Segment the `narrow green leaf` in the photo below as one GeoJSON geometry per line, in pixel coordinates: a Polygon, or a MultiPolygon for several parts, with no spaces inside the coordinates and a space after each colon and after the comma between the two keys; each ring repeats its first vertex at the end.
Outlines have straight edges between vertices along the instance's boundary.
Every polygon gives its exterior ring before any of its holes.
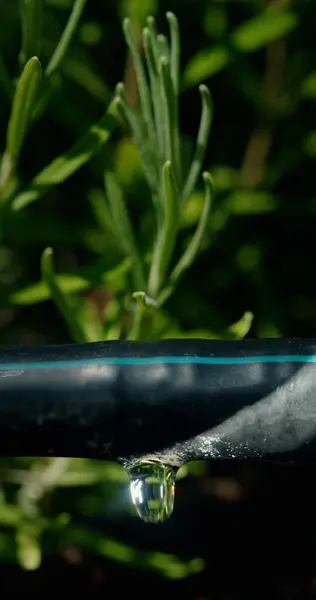
{"type": "Polygon", "coordinates": [[[137,23],[141,27],[145,21],[148,14],[152,15],[153,14],[157,13],[159,0],[127,0],[127,2],[124,0],[123,4],[126,15],[130,17],[133,23],[137,23]]]}
{"type": "Polygon", "coordinates": [[[139,92],[141,106],[144,119],[146,126],[148,138],[154,147],[155,146],[154,125],[153,120],[151,100],[143,62],[132,30],[131,21],[129,18],[124,18],[123,27],[125,38],[133,59],[135,69],[139,92]]]}
{"type": "Polygon", "coordinates": [[[183,191],[182,203],[185,203],[193,191],[195,187],[202,168],[205,153],[209,136],[213,113],[212,101],[209,89],[203,84],[199,86],[202,102],[202,112],[194,156],[183,191]]]}
{"type": "Polygon", "coordinates": [[[179,91],[179,83],[180,61],[180,39],[179,26],[178,21],[175,15],[171,12],[167,12],[167,18],[169,23],[171,39],[171,53],[170,55],[171,73],[175,94],[178,95],[179,91]]]}
{"type": "Polygon", "coordinates": [[[7,132],[7,139],[6,152],[13,168],[16,166],[24,139],[34,110],[34,106],[38,91],[42,75],[42,70],[41,65],[37,57],[32,57],[26,64],[19,80],[14,99],[7,132]]]}
{"type": "Polygon", "coordinates": [[[159,46],[157,42],[157,36],[158,38],[155,19],[153,16],[148,16],[146,21],[148,30],[149,30],[152,47],[157,70],[158,72],[158,67],[160,55],[159,50],[159,46]]]}
{"type": "MultiPolygon", "coordinates": [[[[50,289],[46,281],[39,281],[11,294],[9,298],[10,304],[18,306],[26,306],[40,303],[51,298],[51,294],[50,289]]],[[[69,273],[71,274],[60,274],[56,275],[57,283],[63,294],[71,294],[84,291],[90,288],[92,284],[90,280],[82,276],[69,273]]]]}
{"type": "Polygon", "coordinates": [[[88,195],[88,200],[97,223],[104,232],[104,233],[114,235],[116,232],[115,227],[107,200],[104,195],[103,191],[98,189],[92,189],[88,195]]]}
{"type": "Polygon", "coordinates": [[[244,52],[251,52],[256,51],[293,31],[298,25],[298,15],[292,12],[285,10],[268,10],[265,12],[261,13],[253,18],[241,24],[234,32],[232,36],[232,42],[237,49],[244,52]]]}
{"type": "Polygon", "coordinates": [[[70,79],[87,91],[91,96],[104,105],[108,103],[112,95],[110,87],[106,83],[101,75],[96,72],[93,65],[89,64],[89,61],[83,56],[79,56],[75,55],[74,57],[66,57],[63,61],[61,68],[62,73],[66,75],[70,79]]]}
{"type": "Polygon", "coordinates": [[[20,0],[20,6],[22,30],[22,43],[19,58],[20,64],[23,65],[34,55],[39,56],[41,51],[42,31],[41,32],[42,24],[42,20],[43,0],[20,0]]]}
{"type": "Polygon", "coordinates": [[[0,515],[1,531],[5,527],[16,528],[21,525],[24,516],[20,506],[16,504],[10,504],[6,503],[3,493],[1,495],[1,508],[0,515]]]}
{"type": "Polygon", "coordinates": [[[129,546],[105,535],[96,529],[74,526],[72,523],[63,529],[63,538],[67,544],[76,547],[82,548],[90,553],[92,552],[111,560],[123,564],[127,564],[131,568],[150,571],[160,576],[173,580],[180,580],[203,571],[205,568],[205,561],[198,557],[186,560],[181,557],[156,551],[151,552],[139,550],[133,546],[129,546]]]}
{"type": "Polygon", "coordinates": [[[154,113],[155,127],[158,145],[158,158],[160,165],[162,165],[164,144],[163,133],[164,130],[162,126],[163,118],[163,106],[161,94],[161,88],[159,78],[159,53],[158,48],[156,45],[156,37],[153,18],[148,18],[148,27],[143,29],[143,39],[145,54],[150,81],[151,91],[154,113]]]}
{"type": "Polygon", "coordinates": [[[102,320],[100,317],[98,306],[91,300],[86,298],[84,303],[81,304],[80,310],[78,316],[84,325],[85,338],[86,342],[95,342],[99,341],[104,340],[104,333],[103,329],[102,320]]]}
{"type": "Polygon", "coordinates": [[[52,163],[43,169],[35,178],[27,188],[15,197],[12,203],[12,211],[19,211],[45,194],[50,188],[63,182],[74,173],[93,156],[109,138],[118,122],[115,116],[114,103],[112,102],[105,114],[97,124],[93,125],[73,147],[64,154],[55,159],[52,163]]]}
{"type": "Polygon", "coordinates": [[[159,54],[160,58],[164,58],[169,64],[170,62],[170,51],[169,42],[168,38],[164,35],[162,34],[158,34],[157,37],[157,42],[159,54]]]}
{"type": "Polygon", "coordinates": [[[201,245],[208,223],[214,192],[214,187],[213,180],[210,174],[204,171],[203,176],[205,187],[205,200],[203,209],[199,223],[194,235],[190,243],[171,274],[167,286],[158,297],[158,302],[160,306],[166,301],[173,292],[177,283],[187,269],[191,266],[197,255],[201,245]]]}
{"type": "Polygon", "coordinates": [[[58,44],[46,68],[45,73],[47,77],[52,75],[52,74],[60,65],[70,45],[79,22],[85,6],[87,0],[75,0],[74,3],[73,8],[66,26],[58,44]]]}
{"type": "Polygon", "coordinates": [[[38,541],[38,531],[33,531],[26,524],[22,524],[18,530],[16,535],[17,551],[17,555],[18,561],[22,568],[29,571],[36,570],[40,567],[42,558],[41,548],[38,541]]]}
{"type": "Polygon", "coordinates": [[[165,211],[165,216],[166,230],[171,232],[174,234],[177,228],[179,219],[179,204],[177,194],[177,190],[175,184],[173,171],[171,162],[167,161],[163,168],[163,181],[164,189],[165,211]]]}
{"type": "Polygon", "coordinates": [[[16,184],[14,169],[8,153],[4,152],[1,158],[0,171],[0,204],[1,208],[8,204],[9,198],[10,200],[10,195],[14,192],[16,184]]]}
{"type": "Polygon", "coordinates": [[[170,66],[166,58],[162,57],[160,61],[161,80],[162,88],[162,94],[164,105],[164,117],[163,121],[165,128],[165,137],[166,141],[165,156],[165,160],[170,161],[173,165],[177,186],[180,184],[180,168],[179,145],[178,109],[177,104],[177,99],[174,90],[170,72],[170,66]]]}
{"type": "Polygon", "coordinates": [[[170,70],[175,100],[175,115],[174,138],[173,142],[174,146],[175,162],[175,168],[179,187],[180,187],[182,176],[180,148],[180,130],[179,126],[178,103],[177,99],[179,94],[180,59],[180,37],[178,20],[172,12],[167,12],[167,18],[169,23],[171,40],[170,61],[170,70]]]}
{"type": "Polygon", "coordinates": [[[200,51],[191,58],[187,64],[184,71],[183,79],[185,87],[189,87],[194,86],[214,75],[224,69],[231,60],[231,53],[229,49],[223,46],[216,46],[218,47],[208,48],[200,51]]]}
{"type": "Polygon", "coordinates": [[[107,323],[104,329],[104,338],[106,341],[110,341],[117,340],[121,338],[122,327],[122,323],[121,322],[117,322],[115,323],[107,323]]]}
{"type": "Polygon", "coordinates": [[[253,313],[247,311],[239,320],[228,328],[227,333],[230,339],[235,339],[237,340],[244,339],[249,332],[252,325],[253,319],[253,313]]]}
{"type": "Polygon", "coordinates": [[[156,162],[151,148],[146,135],[145,126],[142,120],[142,117],[133,112],[131,108],[127,104],[123,92],[124,88],[123,84],[118,84],[116,88],[117,95],[116,100],[118,110],[121,112],[131,131],[132,136],[137,147],[143,164],[144,174],[154,199],[157,192],[158,182],[158,178],[156,162]]]}
{"type": "MultiPolygon", "coordinates": [[[[123,285],[119,282],[124,282],[127,275],[131,268],[131,260],[125,260],[111,270],[105,271],[105,265],[102,263],[84,269],[80,269],[76,272],[59,274],[55,276],[56,281],[63,294],[68,295],[85,291],[95,285],[103,285],[112,290],[117,290],[123,285]]],[[[31,284],[11,294],[10,294],[7,305],[26,306],[40,303],[51,299],[51,291],[46,281],[44,280],[31,284]]]]}
{"type": "Polygon", "coordinates": [[[277,196],[262,190],[246,190],[238,189],[227,195],[222,206],[222,211],[226,211],[231,214],[244,215],[256,215],[272,213],[278,209],[280,202],[277,196]]]}
{"type": "Polygon", "coordinates": [[[155,298],[159,291],[168,268],[175,245],[179,222],[179,204],[171,162],[167,161],[163,168],[163,188],[164,210],[164,219],[158,231],[158,238],[155,245],[148,286],[150,296],[155,298]]]}
{"type": "Polygon", "coordinates": [[[134,281],[134,285],[138,288],[145,288],[145,279],[143,263],[137,245],[130,218],[125,205],[121,189],[113,173],[107,172],[105,175],[104,181],[110,209],[114,225],[121,244],[127,257],[129,257],[132,261],[132,269],[134,281]]]}
{"type": "MultiPolygon", "coordinates": [[[[269,10],[243,23],[236,29],[231,37],[231,42],[234,47],[240,51],[245,52],[253,52],[267,45],[289,33],[298,26],[298,17],[295,13],[283,10],[278,11],[274,10],[269,10]]],[[[231,61],[233,57],[233,51],[228,47],[219,45],[212,48],[208,48],[200,51],[189,60],[185,68],[183,77],[184,87],[190,87],[196,85],[223,70],[231,61]]]]}
{"type": "Polygon", "coordinates": [[[63,316],[74,340],[79,343],[85,343],[87,340],[85,331],[83,326],[81,323],[69,297],[66,296],[59,285],[53,269],[53,252],[52,248],[46,248],[43,253],[41,263],[42,276],[50,290],[51,296],[59,311],[63,316]]]}
{"type": "Polygon", "coordinates": [[[135,306],[133,322],[131,330],[127,337],[128,340],[139,341],[141,336],[141,328],[144,315],[148,306],[157,306],[154,302],[146,296],[145,292],[137,291],[132,294],[132,296],[135,301],[135,306]]]}

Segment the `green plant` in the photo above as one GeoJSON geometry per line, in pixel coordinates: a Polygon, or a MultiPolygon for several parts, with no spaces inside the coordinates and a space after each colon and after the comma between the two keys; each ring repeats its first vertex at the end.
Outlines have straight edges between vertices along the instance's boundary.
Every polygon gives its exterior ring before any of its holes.
{"type": "MultiPolygon", "coordinates": [[[[41,261],[42,280],[10,293],[6,302],[11,306],[26,306],[52,299],[65,322],[72,340],[82,343],[115,338],[145,340],[183,333],[167,312],[165,305],[202,248],[210,218],[214,191],[212,176],[205,170],[202,175],[205,189],[202,209],[194,234],[184,244],[179,235],[187,206],[200,179],[212,118],[212,105],[209,90],[204,84],[200,86],[202,112],[195,149],[188,169],[182,159],[184,153],[179,118],[180,70],[180,39],[178,22],[174,14],[167,13],[170,30],[170,42],[157,32],[153,17],[148,17],[142,33],[142,43],[137,42],[130,19],[124,20],[124,34],[135,68],[140,106],[133,110],[128,102],[124,83],[119,83],[103,116],[67,151],[44,168],[25,186],[20,178],[19,166],[20,155],[29,132],[45,111],[55,76],[63,63],[86,0],[76,0],[60,41],[43,71],[39,60],[33,55],[40,47],[41,0],[21,0],[23,31],[20,59],[22,71],[16,85],[12,85],[4,66],[0,61],[0,75],[9,99],[13,99],[0,175],[0,209],[2,230],[27,209],[69,178],[93,157],[99,158],[103,191],[90,194],[91,208],[103,236],[113,240],[117,259],[110,267],[106,255],[99,261],[76,271],[55,274],[53,264],[53,250],[49,247],[44,250],[41,261]],[[141,172],[145,181],[149,226],[144,238],[133,222],[124,189],[111,160],[106,153],[100,154],[115,128],[125,132],[127,125],[141,161],[141,172]],[[104,288],[110,296],[101,315],[87,297],[88,291],[95,286],[104,288]]],[[[60,535],[64,539],[114,560],[148,568],[174,578],[187,576],[204,568],[200,559],[185,562],[162,554],[150,555],[148,561],[143,554],[108,537],[81,529],[71,522],[70,514],[45,517],[43,499],[55,488],[92,486],[101,482],[118,486],[124,476],[116,466],[61,459],[51,460],[17,460],[4,471],[3,480],[9,486],[18,486],[16,503],[7,501],[5,493],[0,511],[0,524],[15,531],[13,550],[22,566],[28,569],[37,569],[41,560],[41,541],[60,535]]],[[[251,325],[252,315],[247,312],[240,321],[221,333],[221,337],[245,337],[251,325]]],[[[96,493],[97,502],[104,501],[105,491],[99,487],[96,493]]],[[[11,550],[10,535],[5,533],[0,540],[11,550]]],[[[208,337],[217,337],[213,332],[207,331],[208,337]]]]}
{"type": "MultiPolygon", "coordinates": [[[[127,297],[137,299],[137,303],[123,302],[118,316],[123,324],[116,329],[120,336],[135,339],[149,339],[158,334],[162,308],[176,287],[180,279],[193,263],[201,247],[210,216],[214,190],[212,176],[207,172],[203,173],[205,192],[204,206],[195,233],[175,261],[175,255],[179,255],[177,244],[184,211],[198,181],[201,172],[212,119],[212,104],[209,89],[201,84],[202,113],[195,148],[189,168],[184,169],[182,142],[179,119],[180,45],[179,27],[175,14],[168,12],[167,17],[170,29],[170,42],[157,32],[154,18],[149,16],[142,32],[143,59],[140,45],[136,40],[130,18],[125,18],[123,27],[125,36],[135,67],[139,98],[139,108],[132,110],[125,96],[124,83],[118,84],[112,101],[103,118],[95,125],[68,151],[42,170],[25,189],[19,189],[17,170],[19,154],[28,129],[37,115],[36,111],[42,100],[40,85],[41,66],[37,58],[30,58],[23,70],[16,89],[8,130],[7,147],[2,160],[0,187],[2,207],[14,213],[21,210],[44,195],[54,186],[63,182],[85,163],[105,143],[120,120],[127,124],[140,156],[154,217],[152,235],[153,243],[146,247],[134,229],[124,194],[117,176],[108,164],[104,164],[104,184],[105,196],[93,204],[96,217],[116,241],[129,265],[131,276],[125,283],[127,297]]],[[[43,268],[43,280],[49,288],[49,294],[63,315],[74,339],[81,342],[112,337],[114,328],[104,331],[93,315],[93,309],[87,310],[66,308],[75,302],[78,309],[81,299],[69,298],[58,284],[53,271],[43,268]]],[[[75,4],[60,42],[44,72],[44,85],[61,63],[84,5],[82,1],[75,4]]],[[[40,11],[36,2],[24,2],[24,23],[34,23],[34,11],[40,11]]],[[[22,58],[31,52],[29,37],[24,32],[22,58]]],[[[47,265],[48,255],[47,250],[42,265],[47,265]]]]}
{"type": "MultiPolygon", "coordinates": [[[[124,34],[135,64],[141,109],[136,112],[131,109],[124,96],[124,84],[118,84],[114,99],[105,117],[105,129],[102,121],[96,126],[66,155],[57,159],[40,173],[26,189],[17,194],[6,195],[6,189],[10,181],[34,106],[37,89],[39,62],[36,58],[30,59],[22,73],[17,89],[8,130],[7,149],[2,161],[3,167],[2,187],[4,196],[13,211],[19,210],[38,198],[51,186],[61,182],[80,166],[99,144],[104,142],[114,125],[115,108],[119,110],[128,124],[142,160],[144,174],[147,181],[155,217],[156,230],[154,245],[146,251],[147,261],[142,258],[120,185],[113,172],[105,170],[104,177],[106,196],[103,208],[106,212],[105,220],[123,248],[124,253],[131,261],[133,292],[142,293],[143,305],[160,308],[172,292],[180,278],[193,262],[200,248],[210,213],[213,194],[213,182],[209,173],[202,173],[206,190],[204,209],[194,236],[177,263],[171,267],[183,210],[196,184],[201,171],[211,123],[212,113],[210,93],[206,86],[200,85],[202,101],[202,114],[195,151],[189,171],[183,175],[180,128],[178,119],[180,39],[177,18],[171,13],[167,13],[171,36],[170,49],[167,39],[156,33],[154,17],[148,17],[143,33],[147,72],[129,20],[124,20],[124,34]]],[[[76,341],[88,341],[89,337],[83,334],[84,327],[73,311],[66,311],[67,302],[61,289],[56,301],[56,284],[51,276],[49,288],[52,296],[65,318],[76,341]]],[[[72,21],[70,17],[66,31],[46,70],[47,78],[55,69],[65,50],[65,40],[69,38],[72,21]]],[[[143,312],[138,301],[134,310],[137,327],[133,323],[129,337],[142,337],[141,323],[143,312]]],[[[151,336],[147,319],[145,337],[151,336]]]]}
{"type": "MultiPolygon", "coordinates": [[[[146,69],[129,20],[125,18],[124,25],[125,37],[134,61],[139,92],[140,110],[136,112],[130,108],[125,97],[123,83],[117,84],[115,101],[116,105],[129,127],[139,152],[151,197],[155,218],[155,227],[154,246],[148,250],[148,262],[142,262],[135,243],[131,246],[129,255],[133,257],[134,282],[143,289],[138,290],[136,311],[137,329],[133,325],[131,337],[136,338],[142,337],[141,323],[144,306],[159,309],[169,296],[184,272],[193,262],[200,248],[210,213],[213,194],[213,184],[211,176],[206,171],[203,175],[206,190],[204,207],[199,224],[191,241],[175,266],[171,267],[183,210],[190,195],[194,189],[202,167],[203,159],[210,128],[212,112],[210,95],[206,86],[201,86],[200,90],[202,98],[202,114],[195,152],[191,165],[187,173],[183,173],[181,138],[179,122],[179,77],[180,39],[177,18],[171,13],[167,13],[170,29],[171,39],[170,48],[167,39],[156,33],[154,17],[148,17],[147,24],[142,33],[146,69]]],[[[123,202],[118,201],[121,195],[118,189],[111,188],[106,179],[106,190],[112,212],[116,206],[118,234],[127,239],[132,239],[132,228],[128,221],[123,202]],[[124,231],[120,226],[125,223],[124,231]]],[[[146,338],[148,335],[148,319],[146,325],[146,338]]]]}

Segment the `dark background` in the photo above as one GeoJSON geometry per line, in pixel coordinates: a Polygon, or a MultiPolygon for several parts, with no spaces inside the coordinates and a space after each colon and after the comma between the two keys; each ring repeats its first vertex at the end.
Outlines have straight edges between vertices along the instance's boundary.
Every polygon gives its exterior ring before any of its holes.
{"type": "MultiPolygon", "coordinates": [[[[179,18],[182,41],[182,91],[180,99],[181,128],[185,149],[195,140],[200,114],[200,101],[197,87],[202,81],[210,87],[214,103],[214,120],[205,162],[215,179],[217,193],[202,252],[165,307],[163,337],[224,337],[228,327],[249,310],[255,315],[248,337],[316,337],[315,268],[316,198],[315,191],[316,141],[316,4],[311,0],[284,1],[138,0],[122,1],[88,0],[75,37],[49,89],[49,100],[41,117],[35,122],[25,142],[19,166],[19,181],[22,188],[45,166],[70,147],[83,132],[101,117],[118,81],[125,80],[130,99],[135,97],[135,81],[121,27],[122,18],[129,13],[136,27],[141,27],[147,14],[156,14],[159,29],[167,34],[165,11],[173,10],[179,18]],[[267,21],[265,11],[274,11],[274,18],[267,21]]],[[[199,600],[213,599],[310,598],[316,596],[316,473],[313,467],[227,463],[195,463],[184,468],[178,483],[174,517],[164,526],[145,525],[136,517],[128,495],[127,476],[119,466],[82,460],[59,462],[51,474],[48,460],[15,459],[0,460],[0,587],[13,592],[87,594],[91,597],[175,597],[199,600]],[[48,471],[48,484],[40,478],[48,471]]],[[[40,255],[46,246],[54,247],[56,271],[72,273],[81,268],[91,269],[102,258],[105,271],[112,268],[122,260],[113,240],[103,232],[93,213],[92,198],[101,193],[104,164],[111,163],[118,173],[141,244],[146,251],[146,226],[150,205],[135,149],[125,132],[117,132],[97,155],[78,172],[18,214],[1,216],[0,261],[0,341],[2,346],[34,346],[72,341],[64,320],[51,301],[42,302],[34,284],[40,280],[40,255]]],[[[77,298],[79,310],[91,309],[98,314],[104,338],[120,336],[125,296],[131,293],[128,279],[116,287],[93,284],[77,298]]],[[[17,0],[0,0],[0,52],[10,78],[15,81],[20,71],[21,22],[17,0]]],[[[60,37],[73,3],[67,0],[45,0],[40,58],[44,68],[60,37]]],[[[201,210],[201,184],[184,215],[178,249],[192,232],[201,210]]],[[[4,151],[11,103],[0,75],[0,149],[4,151]]]]}

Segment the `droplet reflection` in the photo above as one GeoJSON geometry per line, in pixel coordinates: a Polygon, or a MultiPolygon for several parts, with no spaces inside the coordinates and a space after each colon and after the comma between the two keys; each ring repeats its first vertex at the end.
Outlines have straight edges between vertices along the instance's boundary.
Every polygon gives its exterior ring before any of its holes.
{"type": "Polygon", "coordinates": [[[147,522],[154,523],[162,523],[169,519],[173,512],[174,505],[175,481],[176,471],[171,467],[155,462],[139,462],[137,465],[129,469],[130,485],[131,494],[133,502],[141,519],[147,522]]]}

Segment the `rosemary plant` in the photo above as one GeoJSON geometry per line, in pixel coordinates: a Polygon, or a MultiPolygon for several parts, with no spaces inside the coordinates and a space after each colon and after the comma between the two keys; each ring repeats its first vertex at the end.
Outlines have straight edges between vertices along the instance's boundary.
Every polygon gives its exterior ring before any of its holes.
{"type": "MultiPolygon", "coordinates": [[[[180,278],[193,262],[200,248],[210,213],[213,195],[213,181],[209,172],[203,172],[205,191],[204,207],[195,233],[177,264],[171,268],[172,261],[181,222],[182,212],[196,185],[201,172],[212,119],[212,104],[209,90],[205,85],[201,85],[202,112],[195,150],[188,172],[183,172],[181,135],[179,119],[180,43],[179,25],[176,16],[169,11],[167,15],[170,31],[170,41],[157,33],[154,18],[150,16],[142,32],[142,39],[145,59],[134,36],[130,19],[126,18],[123,24],[125,38],[134,62],[138,86],[140,110],[136,112],[130,108],[125,96],[123,83],[119,83],[116,89],[115,104],[127,123],[138,148],[151,197],[156,219],[156,235],[152,249],[150,269],[146,271],[135,242],[130,248],[130,253],[133,257],[134,280],[142,285],[141,294],[137,294],[139,312],[140,297],[147,304],[161,307],[171,294],[180,278]]],[[[126,228],[126,236],[131,239],[131,230],[126,228]]],[[[123,214],[119,221],[124,221],[123,214]]],[[[110,189],[107,196],[111,198],[110,189]]]]}
{"type": "MultiPolygon", "coordinates": [[[[135,68],[139,97],[139,110],[133,110],[128,104],[123,83],[117,84],[114,96],[103,117],[67,152],[57,158],[40,172],[25,188],[21,188],[18,177],[18,161],[25,137],[34,120],[39,118],[45,104],[45,88],[62,61],[87,0],[76,0],[64,32],[42,76],[42,68],[37,56],[30,56],[36,27],[40,21],[40,1],[23,2],[23,31],[20,61],[27,60],[15,90],[7,134],[7,145],[3,154],[0,175],[0,207],[13,213],[21,210],[40,198],[55,185],[62,183],[83,165],[107,141],[113,130],[123,118],[129,128],[140,155],[155,217],[156,231],[152,248],[148,249],[149,263],[143,257],[120,186],[114,174],[105,167],[104,182],[106,198],[102,211],[107,226],[120,242],[124,255],[129,262],[133,289],[128,289],[135,301],[127,310],[132,319],[123,320],[128,324],[119,330],[119,336],[137,339],[151,336],[151,321],[145,308],[160,309],[173,292],[180,278],[193,262],[199,251],[208,222],[213,198],[213,181],[209,172],[203,172],[205,191],[204,207],[194,235],[176,265],[174,257],[183,211],[200,177],[212,119],[212,104],[209,89],[204,85],[200,86],[202,111],[195,149],[189,168],[185,170],[182,159],[183,152],[179,118],[180,68],[180,39],[179,26],[176,16],[169,11],[166,16],[169,23],[170,40],[157,32],[154,18],[149,16],[142,32],[142,44],[137,43],[129,17],[124,20],[123,31],[135,68]]],[[[53,271],[52,250],[47,248],[42,257],[42,277],[51,297],[65,318],[72,336],[77,341],[91,341],[105,337],[101,330],[86,328],[82,312],[73,309],[73,299],[66,294],[53,271]]]]}

